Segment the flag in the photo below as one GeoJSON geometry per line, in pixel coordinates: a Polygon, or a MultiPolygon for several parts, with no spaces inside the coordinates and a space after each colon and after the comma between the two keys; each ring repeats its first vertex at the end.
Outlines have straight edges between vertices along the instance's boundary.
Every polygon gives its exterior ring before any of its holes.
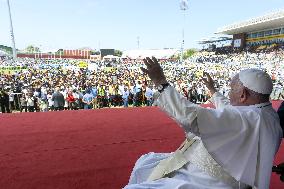
{"type": "Polygon", "coordinates": [[[188,3],[189,5],[188,0],[181,0],[180,5],[180,9],[182,10],[186,10],[189,8],[188,5],[189,7],[188,3]]]}

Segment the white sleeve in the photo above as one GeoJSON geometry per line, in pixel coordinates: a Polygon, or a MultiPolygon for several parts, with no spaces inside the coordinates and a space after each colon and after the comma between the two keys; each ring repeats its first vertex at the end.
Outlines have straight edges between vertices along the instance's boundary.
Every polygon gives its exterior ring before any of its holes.
{"type": "Polygon", "coordinates": [[[198,136],[199,134],[198,128],[197,125],[197,110],[203,107],[201,107],[188,101],[188,100],[177,92],[174,87],[170,86],[169,85],[161,94],[157,100],[157,104],[161,110],[165,112],[177,122],[186,132],[187,133],[193,133],[198,136]]]}
{"type": "Polygon", "coordinates": [[[230,103],[229,99],[224,96],[219,92],[215,92],[212,96],[210,100],[209,101],[214,104],[214,105],[216,108],[217,109],[223,108],[228,105],[230,105],[230,103]]]}

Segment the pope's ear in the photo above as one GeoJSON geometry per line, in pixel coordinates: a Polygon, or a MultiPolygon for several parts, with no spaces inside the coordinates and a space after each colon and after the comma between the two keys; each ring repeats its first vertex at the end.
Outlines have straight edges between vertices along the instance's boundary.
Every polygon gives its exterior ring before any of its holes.
{"type": "Polygon", "coordinates": [[[245,88],[243,88],[240,93],[240,102],[242,102],[242,103],[246,101],[248,99],[249,95],[249,93],[247,89],[245,88]]]}

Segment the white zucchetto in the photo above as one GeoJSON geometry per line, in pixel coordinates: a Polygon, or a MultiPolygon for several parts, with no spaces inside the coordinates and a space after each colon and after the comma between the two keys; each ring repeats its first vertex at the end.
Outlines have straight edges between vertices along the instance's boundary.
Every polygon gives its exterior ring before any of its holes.
{"type": "Polygon", "coordinates": [[[239,72],[239,78],[243,85],[244,86],[249,89],[255,92],[262,94],[271,94],[273,88],[273,84],[271,79],[269,75],[263,71],[262,70],[254,69],[246,69],[239,72]]]}

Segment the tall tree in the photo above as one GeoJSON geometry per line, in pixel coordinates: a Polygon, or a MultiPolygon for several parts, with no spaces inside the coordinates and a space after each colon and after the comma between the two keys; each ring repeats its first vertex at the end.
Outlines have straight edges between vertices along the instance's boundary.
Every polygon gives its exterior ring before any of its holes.
{"type": "MultiPolygon", "coordinates": [[[[195,54],[198,50],[194,49],[189,49],[185,50],[185,51],[183,55],[183,58],[184,60],[187,59],[195,54]]],[[[172,58],[176,59],[180,59],[181,54],[177,54],[172,57],[172,58]]]]}
{"type": "Polygon", "coordinates": [[[119,50],[115,50],[114,53],[115,56],[117,56],[121,57],[123,52],[119,50]]]}
{"type": "Polygon", "coordinates": [[[11,55],[12,55],[12,48],[7,46],[1,45],[0,46],[0,50],[1,50],[11,55]]]}
{"type": "Polygon", "coordinates": [[[27,53],[36,53],[40,52],[40,48],[32,45],[30,45],[26,47],[25,50],[27,53]]]}
{"type": "Polygon", "coordinates": [[[196,49],[187,49],[184,54],[184,57],[182,58],[186,59],[194,55],[197,51],[196,49]]]}

